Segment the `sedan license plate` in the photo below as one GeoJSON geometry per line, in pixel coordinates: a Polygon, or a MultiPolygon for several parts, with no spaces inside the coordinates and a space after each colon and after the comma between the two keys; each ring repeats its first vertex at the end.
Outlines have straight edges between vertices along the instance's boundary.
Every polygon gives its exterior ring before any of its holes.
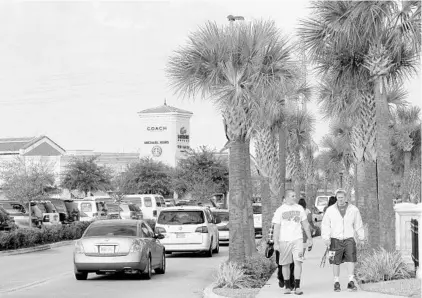
{"type": "Polygon", "coordinates": [[[185,233],[177,233],[176,236],[176,238],[185,238],[186,237],[185,233]]]}
{"type": "Polygon", "coordinates": [[[100,246],[100,254],[113,254],[114,252],[114,246],[100,246]]]}

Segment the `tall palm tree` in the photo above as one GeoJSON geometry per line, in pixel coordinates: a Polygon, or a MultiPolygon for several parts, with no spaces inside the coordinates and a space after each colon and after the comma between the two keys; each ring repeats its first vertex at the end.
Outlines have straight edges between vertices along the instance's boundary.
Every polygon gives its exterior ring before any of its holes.
{"type": "Polygon", "coordinates": [[[229,161],[230,199],[230,219],[231,235],[229,251],[229,257],[231,261],[244,262],[246,256],[250,256],[255,250],[253,227],[252,203],[250,188],[251,184],[249,144],[254,120],[259,107],[260,100],[271,90],[280,90],[290,80],[295,78],[290,57],[290,48],[286,38],[282,36],[273,21],[254,21],[237,23],[227,26],[222,26],[209,22],[190,35],[187,44],[174,52],[169,61],[167,71],[171,84],[175,91],[179,95],[193,98],[198,95],[216,103],[222,112],[225,124],[226,135],[229,141],[230,157],[229,161]]]}
{"type": "Polygon", "coordinates": [[[364,82],[368,82],[375,105],[375,143],[377,163],[376,169],[378,196],[380,215],[380,234],[381,244],[388,249],[394,249],[394,216],[390,185],[392,179],[390,153],[389,122],[384,120],[389,118],[389,114],[386,96],[386,88],[395,82],[401,82],[414,72],[418,64],[420,49],[420,19],[421,3],[417,1],[402,2],[392,1],[335,1],[313,2],[314,9],[312,18],[302,22],[301,34],[310,51],[313,60],[317,63],[322,74],[334,76],[336,85],[358,90],[364,82]]]}

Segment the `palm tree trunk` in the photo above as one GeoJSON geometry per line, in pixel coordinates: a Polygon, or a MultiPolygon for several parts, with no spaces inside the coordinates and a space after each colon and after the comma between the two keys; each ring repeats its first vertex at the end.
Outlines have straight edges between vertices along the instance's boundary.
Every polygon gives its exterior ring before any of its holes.
{"type": "Polygon", "coordinates": [[[392,169],[390,155],[391,150],[389,124],[390,115],[386,95],[386,91],[382,83],[382,79],[378,78],[375,82],[374,86],[376,109],[376,123],[377,127],[375,144],[377,152],[377,187],[379,207],[380,229],[380,239],[382,247],[388,250],[395,250],[395,235],[394,208],[392,193],[392,169]]]}
{"type": "Polygon", "coordinates": [[[250,147],[250,141],[249,139],[245,141],[245,146],[243,147],[246,167],[245,172],[246,180],[246,185],[247,191],[245,196],[243,197],[246,202],[246,208],[245,213],[247,225],[244,228],[245,246],[245,250],[246,256],[250,256],[256,252],[255,235],[253,209],[252,205],[253,201],[252,194],[253,193],[252,186],[251,168],[250,147]]]}
{"type": "Polygon", "coordinates": [[[409,197],[408,193],[409,191],[408,187],[406,186],[409,184],[410,168],[411,155],[411,151],[405,151],[404,154],[404,166],[403,177],[401,185],[401,195],[402,199],[407,201],[409,197]]]}
{"type": "Polygon", "coordinates": [[[378,247],[380,243],[379,220],[379,212],[377,192],[376,183],[376,163],[368,161],[366,162],[360,162],[358,165],[357,176],[359,192],[359,198],[357,202],[358,207],[361,213],[362,218],[363,222],[368,225],[368,241],[370,245],[374,248],[378,247]]]}
{"type": "Polygon", "coordinates": [[[359,168],[358,163],[355,163],[354,166],[354,182],[355,200],[355,201],[358,206],[359,199],[360,201],[359,192],[358,174],[359,168]]]}
{"type": "Polygon", "coordinates": [[[279,155],[280,177],[280,192],[278,200],[277,199],[278,206],[281,206],[282,200],[283,195],[284,197],[285,191],[286,169],[286,159],[287,155],[286,153],[287,147],[286,149],[287,141],[287,131],[285,125],[283,125],[278,129],[279,155]]]}
{"type": "Polygon", "coordinates": [[[267,177],[262,176],[260,180],[262,209],[262,239],[267,239],[268,237],[268,233],[271,226],[272,216],[274,212],[272,209],[272,203],[270,195],[270,191],[269,178],[267,177]]]}
{"type": "Polygon", "coordinates": [[[233,140],[230,147],[229,164],[229,180],[230,198],[229,219],[230,229],[229,252],[229,260],[235,262],[244,263],[246,255],[246,245],[244,233],[244,227],[248,227],[247,212],[247,200],[245,199],[249,194],[247,185],[251,183],[247,179],[247,162],[245,156],[245,147],[247,144],[241,140],[233,140]]]}

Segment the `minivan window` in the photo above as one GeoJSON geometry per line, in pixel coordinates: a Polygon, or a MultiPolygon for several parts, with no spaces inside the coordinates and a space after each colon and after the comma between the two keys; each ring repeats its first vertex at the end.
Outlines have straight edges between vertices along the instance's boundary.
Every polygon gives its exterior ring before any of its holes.
{"type": "Polygon", "coordinates": [[[170,225],[175,225],[202,224],[206,221],[204,219],[204,215],[203,211],[190,211],[185,210],[181,211],[180,210],[177,210],[173,211],[161,211],[158,218],[157,223],[161,224],[170,225]]]}
{"type": "Polygon", "coordinates": [[[136,212],[140,211],[140,208],[134,204],[129,204],[128,206],[130,211],[134,211],[136,212]]]}
{"type": "Polygon", "coordinates": [[[144,203],[145,207],[152,207],[152,198],[150,197],[145,197],[144,199],[144,203]]]}
{"type": "Polygon", "coordinates": [[[92,207],[91,203],[81,203],[81,211],[84,212],[92,212],[92,207]]]}
{"type": "Polygon", "coordinates": [[[137,232],[137,226],[135,225],[127,225],[117,224],[119,225],[113,224],[115,225],[91,225],[88,229],[84,237],[88,237],[121,236],[136,236],[137,232]]]}
{"type": "Polygon", "coordinates": [[[164,198],[160,196],[156,196],[158,197],[155,197],[157,205],[157,206],[161,207],[165,207],[166,205],[164,198]]]}
{"type": "Polygon", "coordinates": [[[229,222],[229,212],[213,212],[213,214],[215,217],[219,217],[221,220],[221,222],[229,222]]]}

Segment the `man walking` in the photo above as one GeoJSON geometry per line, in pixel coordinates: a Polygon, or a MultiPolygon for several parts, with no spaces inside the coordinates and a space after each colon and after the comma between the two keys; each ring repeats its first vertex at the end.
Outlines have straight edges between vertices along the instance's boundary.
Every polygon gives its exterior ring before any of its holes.
{"type": "Polygon", "coordinates": [[[354,238],[356,232],[359,240],[363,241],[365,237],[364,230],[360,213],[357,207],[346,201],[346,192],[343,190],[337,190],[336,193],[337,202],[328,208],[327,209],[321,225],[321,235],[324,242],[329,249],[330,264],[333,264],[334,284],[334,291],[339,292],[341,291],[339,280],[341,263],[346,263],[347,265],[349,276],[349,281],[347,287],[348,291],[358,291],[354,281],[354,272],[355,264],[357,261],[357,251],[356,242],[354,238]]]}
{"type": "Polygon", "coordinates": [[[298,204],[294,190],[289,189],[285,191],[285,203],[277,209],[273,217],[274,231],[274,249],[280,251],[279,263],[282,267],[282,273],[284,278],[285,290],[285,294],[290,294],[293,288],[296,295],[300,295],[304,293],[300,288],[300,279],[302,270],[303,254],[303,241],[302,226],[308,238],[308,243],[309,247],[312,247],[312,238],[305,210],[298,204]],[[294,275],[295,277],[294,284],[291,284],[290,279],[290,264],[294,261],[294,275]]]}

